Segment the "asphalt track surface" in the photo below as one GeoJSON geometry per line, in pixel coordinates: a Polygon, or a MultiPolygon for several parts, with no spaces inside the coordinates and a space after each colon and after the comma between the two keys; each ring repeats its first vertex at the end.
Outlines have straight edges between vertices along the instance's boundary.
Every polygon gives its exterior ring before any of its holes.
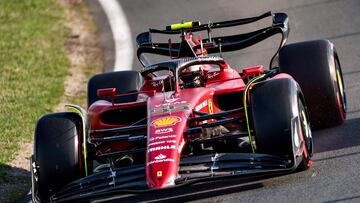
{"type": "MultiPolygon", "coordinates": [[[[325,38],[331,40],[337,48],[342,65],[346,89],[348,105],[347,119],[344,125],[314,132],[315,145],[314,166],[310,170],[293,174],[253,181],[234,179],[213,182],[190,186],[174,191],[169,191],[143,195],[115,196],[104,200],[108,202],[117,201],[130,202],[140,201],[151,202],[182,202],[186,201],[205,202],[360,202],[360,110],[360,8],[360,0],[298,0],[294,1],[278,0],[255,1],[251,0],[173,0],[119,0],[128,20],[135,47],[135,38],[138,33],[146,31],[148,27],[163,29],[167,24],[190,20],[199,20],[205,23],[209,21],[218,21],[255,16],[270,10],[286,12],[289,16],[291,30],[288,43],[325,38]]],[[[239,68],[260,64],[267,66],[272,53],[279,38],[274,37],[251,48],[236,52],[225,56],[233,67],[239,68]]],[[[111,71],[114,62],[112,38],[106,18],[95,1],[87,0],[98,25],[100,36],[100,41],[105,45],[105,61],[106,71],[111,71]]],[[[133,68],[140,71],[141,67],[135,57],[133,68]]],[[[256,28],[248,25],[243,31],[256,28]]]]}

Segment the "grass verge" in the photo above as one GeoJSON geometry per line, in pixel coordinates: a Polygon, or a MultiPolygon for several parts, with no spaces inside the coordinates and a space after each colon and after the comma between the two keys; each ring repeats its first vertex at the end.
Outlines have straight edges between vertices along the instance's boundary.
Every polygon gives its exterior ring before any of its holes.
{"type": "Polygon", "coordinates": [[[6,163],[11,160],[18,149],[18,142],[24,139],[29,140],[33,137],[34,125],[38,117],[42,114],[51,111],[54,105],[58,103],[64,89],[63,82],[66,75],[69,63],[65,52],[64,41],[69,32],[65,25],[65,18],[63,9],[55,0],[1,0],[0,9],[0,93],[0,147],[3,151],[0,154],[0,163],[6,163]]]}
{"type": "MultiPolygon", "coordinates": [[[[3,150],[0,156],[0,192],[7,195],[0,197],[0,202],[18,202],[29,188],[30,181],[29,170],[12,162],[19,159],[18,154],[28,157],[31,152],[23,152],[24,146],[18,144],[22,142],[27,144],[25,149],[30,149],[36,120],[43,114],[51,112],[63,104],[74,101],[84,106],[86,97],[86,84],[87,76],[101,71],[102,62],[94,35],[95,29],[86,8],[81,0],[1,0],[0,7],[0,128],[0,146],[3,150]],[[82,28],[74,32],[74,28],[82,28]],[[78,79],[82,81],[77,83],[78,79]]],[[[28,161],[26,160],[21,163],[27,165],[28,161]]]]}

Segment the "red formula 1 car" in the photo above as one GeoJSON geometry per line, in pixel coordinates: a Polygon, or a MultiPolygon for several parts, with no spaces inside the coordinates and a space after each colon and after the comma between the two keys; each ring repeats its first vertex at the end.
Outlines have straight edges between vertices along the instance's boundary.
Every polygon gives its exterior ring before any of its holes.
{"type": "Polygon", "coordinates": [[[67,106],[75,112],[65,112],[46,115],[40,118],[36,126],[34,154],[31,160],[33,202],[60,201],[78,201],[121,193],[133,193],[173,187],[214,177],[242,176],[273,173],[288,173],[297,169],[304,170],[310,167],[313,145],[310,126],[314,128],[323,128],[344,123],[346,102],[340,63],[333,44],[327,40],[308,41],[284,46],[289,33],[287,14],[269,12],[257,17],[205,24],[197,22],[182,23],[169,26],[164,30],[152,29],[137,36],[139,61],[145,65],[143,71],[124,71],[99,74],[92,77],[88,85],[88,109],[84,110],[74,105],[67,106]],[[250,46],[275,34],[282,34],[282,39],[279,49],[273,57],[267,70],[262,66],[248,67],[239,72],[232,68],[222,57],[210,55],[237,50],[250,46]],[[212,36],[212,30],[227,27],[233,27],[257,21],[267,17],[272,17],[273,22],[271,26],[253,32],[236,35],[216,37],[212,36]],[[179,43],[157,43],[152,41],[153,34],[166,35],[176,34],[181,36],[179,43]],[[171,57],[168,61],[147,65],[146,54],[153,54],[171,57]],[[207,31],[209,38],[203,39],[195,34],[199,31],[207,31]]]}

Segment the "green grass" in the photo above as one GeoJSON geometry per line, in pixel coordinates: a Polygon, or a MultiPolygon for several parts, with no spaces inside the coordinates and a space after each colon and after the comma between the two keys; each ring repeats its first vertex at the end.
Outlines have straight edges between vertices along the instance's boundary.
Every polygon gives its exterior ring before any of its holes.
{"type": "Polygon", "coordinates": [[[32,139],[36,121],[40,115],[51,112],[54,106],[58,103],[60,98],[63,93],[63,82],[66,75],[69,62],[65,52],[64,41],[69,32],[65,25],[65,14],[63,8],[54,0],[1,0],[0,5],[0,146],[1,150],[0,157],[0,163],[7,164],[14,156],[16,151],[18,150],[20,141],[32,139]]]}
{"type": "MultiPolygon", "coordinates": [[[[60,5],[57,0],[0,0],[0,146],[1,150],[0,157],[0,184],[9,184],[14,187],[0,199],[6,202],[20,202],[30,187],[30,172],[20,168],[12,167],[8,164],[15,156],[21,142],[27,142],[32,140],[37,119],[43,114],[53,112],[54,107],[58,105],[64,92],[64,82],[65,76],[69,75],[68,69],[70,64],[66,51],[65,41],[69,39],[70,31],[66,26],[67,21],[74,22],[66,14],[65,8],[60,5]]],[[[66,9],[76,10],[82,20],[86,22],[93,29],[89,32],[95,33],[96,29],[82,1],[69,3],[66,9]]],[[[79,67],[87,77],[101,71],[102,59],[94,57],[79,67]]],[[[78,104],[86,106],[86,88],[74,97],[64,95],[66,102],[78,104]]]]}

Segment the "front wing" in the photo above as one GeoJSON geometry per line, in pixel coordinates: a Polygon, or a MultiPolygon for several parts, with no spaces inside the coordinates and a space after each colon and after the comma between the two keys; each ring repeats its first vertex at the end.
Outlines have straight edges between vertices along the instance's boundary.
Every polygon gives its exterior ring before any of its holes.
{"type": "Polygon", "coordinates": [[[241,177],[268,175],[277,175],[289,173],[295,170],[303,157],[287,159],[272,155],[264,154],[242,153],[216,153],[182,158],[180,162],[179,176],[175,182],[175,186],[162,189],[152,189],[147,186],[145,179],[145,164],[138,165],[116,169],[112,169],[94,174],[72,182],[67,185],[60,191],[51,197],[51,201],[58,202],[88,201],[90,199],[102,198],[118,194],[142,193],[179,187],[201,181],[207,181],[214,178],[241,177]]]}

